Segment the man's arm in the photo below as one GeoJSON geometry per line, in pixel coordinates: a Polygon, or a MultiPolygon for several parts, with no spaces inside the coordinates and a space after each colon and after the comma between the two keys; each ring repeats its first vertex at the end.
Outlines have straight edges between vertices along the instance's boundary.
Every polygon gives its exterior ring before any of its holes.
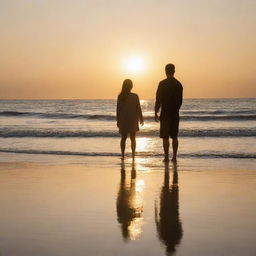
{"type": "Polygon", "coordinates": [[[140,124],[143,125],[144,123],[144,121],[141,107],[139,98],[137,95],[137,102],[138,112],[140,124]]]}
{"type": "Polygon", "coordinates": [[[178,104],[179,110],[181,106],[183,101],[183,88],[181,84],[180,83],[180,88],[178,98],[178,104]]]}
{"type": "Polygon", "coordinates": [[[155,109],[155,121],[157,122],[159,121],[158,112],[161,106],[161,88],[159,83],[156,94],[155,109]]]}

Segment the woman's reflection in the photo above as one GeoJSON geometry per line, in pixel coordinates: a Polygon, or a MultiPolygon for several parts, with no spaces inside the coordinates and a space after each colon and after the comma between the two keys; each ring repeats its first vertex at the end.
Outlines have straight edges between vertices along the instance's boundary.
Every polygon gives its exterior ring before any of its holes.
{"type": "Polygon", "coordinates": [[[138,238],[142,231],[142,224],[143,220],[142,216],[143,208],[143,204],[142,195],[144,184],[143,180],[136,180],[136,173],[135,164],[133,161],[132,165],[130,182],[127,182],[126,174],[125,165],[126,164],[122,163],[121,168],[121,177],[120,186],[118,194],[116,203],[117,211],[117,215],[118,221],[121,225],[122,235],[125,241],[130,240],[134,240],[138,238]]]}
{"type": "Polygon", "coordinates": [[[172,255],[176,252],[176,247],[180,242],[183,234],[182,225],[179,216],[179,195],[178,180],[178,176],[177,167],[175,163],[173,166],[173,179],[171,187],[169,181],[169,165],[170,164],[166,163],[165,168],[164,183],[160,195],[160,208],[159,210],[156,202],[155,209],[155,219],[158,235],[160,240],[164,243],[166,247],[166,251],[167,255],[172,255]]]}

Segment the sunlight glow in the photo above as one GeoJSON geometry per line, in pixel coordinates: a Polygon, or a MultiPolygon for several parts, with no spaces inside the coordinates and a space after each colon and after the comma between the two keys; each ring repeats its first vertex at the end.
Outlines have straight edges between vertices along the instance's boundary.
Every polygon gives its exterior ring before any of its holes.
{"type": "Polygon", "coordinates": [[[145,62],[143,58],[138,56],[131,56],[133,57],[129,57],[124,60],[124,68],[127,73],[132,74],[137,74],[141,73],[145,70],[145,66],[146,68],[145,62]]]}

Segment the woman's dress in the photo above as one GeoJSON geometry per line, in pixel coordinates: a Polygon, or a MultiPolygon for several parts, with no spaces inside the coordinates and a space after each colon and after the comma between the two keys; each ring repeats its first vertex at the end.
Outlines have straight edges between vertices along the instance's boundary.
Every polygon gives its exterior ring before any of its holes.
{"type": "Polygon", "coordinates": [[[139,123],[138,125],[139,120],[142,120],[142,113],[139,98],[137,94],[133,93],[129,93],[126,99],[123,102],[118,96],[117,105],[117,121],[120,133],[133,133],[139,131],[139,123]]]}

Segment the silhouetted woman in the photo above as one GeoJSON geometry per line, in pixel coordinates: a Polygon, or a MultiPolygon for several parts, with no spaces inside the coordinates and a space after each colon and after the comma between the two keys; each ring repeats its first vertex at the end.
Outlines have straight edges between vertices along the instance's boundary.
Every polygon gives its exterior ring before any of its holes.
{"type": "Polygon", "coordinates": [[[121,146],[122,159],[124,159],[126,140],[129,133],[131,141],[132,157],[135,158],[136,141],[136,132],[139,131],[139,120],[141,125],[144,125],[143,118],[139,98],[137,94],[131,93],[131,90],[133,86],[133,82],[129,79],[125,79],[123,83],[121,92],[118,96],[117,103],[117,109],[116,113],[117,123],[121,137],[120,148],[121,146]]]}

